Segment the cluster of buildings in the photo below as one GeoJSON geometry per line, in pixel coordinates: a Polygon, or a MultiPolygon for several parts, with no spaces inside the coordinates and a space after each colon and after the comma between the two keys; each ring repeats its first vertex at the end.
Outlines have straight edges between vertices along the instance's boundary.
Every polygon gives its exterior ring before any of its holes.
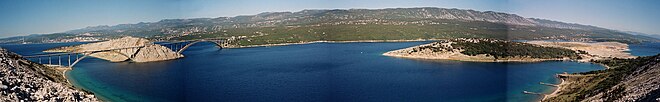
{"type": "Polygon", "coordinates": [[[95,37],[74,37],[70,38],[66,38],[54,39],[49,39],[41,41],[44,43],[54,43],[71,42],[87,42],[100,41],[107,40],[107,38],[95,37]]]}

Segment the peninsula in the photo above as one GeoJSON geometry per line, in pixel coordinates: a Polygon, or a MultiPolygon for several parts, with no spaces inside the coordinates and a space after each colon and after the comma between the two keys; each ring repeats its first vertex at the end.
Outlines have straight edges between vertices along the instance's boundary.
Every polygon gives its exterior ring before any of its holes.
{"type": "Polygon", "coordinates": [[[387,56],[407,58],[434,59],[456,60],[463,61],[488,62],[532,62],[552,60],[560,60],[581,59],[580,53],[569,49],[552,47],[546,47],[537,45],[518,42],[514,42],[502,40],[490,39],[462,38],[445,40],[398,50],[396,50],[384,53],[383,55],[387,56]]]}

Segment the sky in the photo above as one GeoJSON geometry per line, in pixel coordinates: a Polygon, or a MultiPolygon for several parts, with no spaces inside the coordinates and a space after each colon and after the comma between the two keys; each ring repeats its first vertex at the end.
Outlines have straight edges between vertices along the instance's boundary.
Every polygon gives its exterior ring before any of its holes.
{"type": "Polygon", "coordinates": [[[164,19],[229,17],[240,15],[252,15],[264,12],[300,11],[306,9],[348,9],[355,8],[370,9],[393,8],[428,7],[471,9],[481,11],[495,11],[515,14],[530,18],[540,18],[565,22],[591,25],[618,30],[639,32],[653,34],[660,34],[660,11],[660,0],[0,0],[0,37],[23,36],[21,35],[55,33],[92,26],[126,24],[144,22],[154,22],[164,19]]]}

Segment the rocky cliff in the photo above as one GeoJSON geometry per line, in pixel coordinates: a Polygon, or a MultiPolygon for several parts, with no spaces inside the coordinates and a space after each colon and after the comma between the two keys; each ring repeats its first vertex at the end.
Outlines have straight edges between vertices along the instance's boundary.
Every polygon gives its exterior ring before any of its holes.
{"type": "Polygon", "coordinates": [[[62,102],[83,101],[87,102],[92,101],[98,101],[93,94],[75,88],[69,84],[59,71],[24,59],[20,56],[16,54],[0,48],[0,101],[4,102],[43,101],[53,101],[62,102]]]}
{"type": "Polygon", "coordinates": [[[128,60],[136,62],[148,62],[175,59],[183,57],[183,55],[177,53],[168,48],[154,43],[146,39],[127,36],[117,39],[107,41],[85,44],[75,46],[71,46],[58,48],[47,50],[44,52],[84,52],[95,51],[116,49],[125,48],[133,48],[131,49],[125,49],[108,51],[96,53],[91,54],[90,56],[114,62],[126,61],[128,60]]]}
{"type": "Polygon", "coordinates": [[[184,56],[175,52],[174,52],[168,48],[158,45],[155,44],[147,46],[141,48],[139,52],[135,53],[135,57],[132,60],[132,61],[137,62],[147,62],[158,61],[174,59],[183,57],[184,56]]]}
{"type": "Polygon", "coordinates": [[[607,101],[624,102],[637,101],[641,102],[660,101],[660,55],[658,55],[653,57],[643,60],[641,65],[634,67],[630,69],[630,73],[626,73],[625,77],[617,84],[610,88],[605,91],[597,93],[593,97],[588,97],[585,101],[593,102],[594,101],[607,101]]]}
{"type": "Polygon", "coordinates": [[[595,63],[600,63],[608,66],[609,68],[605,70],[594,71],[574,74],[562,74],[558,76],[564,80],[557,91],[543,100],[549,102],[574,102],[578,101],[587,102],[653,102],[660,101],[660,55],[655,56],[642,57],[631,59],[612,59],[595,61],[595,63]]]}

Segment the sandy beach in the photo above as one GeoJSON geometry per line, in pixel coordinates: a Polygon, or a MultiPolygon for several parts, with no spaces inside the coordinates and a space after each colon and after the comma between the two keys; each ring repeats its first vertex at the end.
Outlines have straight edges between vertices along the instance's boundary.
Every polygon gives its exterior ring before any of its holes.
{"type": "MultiPolygon", "coordinates": [[[[555,90],[550,94],[545,95],[542,100],[545,100],[550,97],[554,97],[558,95],[558,94],[564,86],[568,84],[565,80],[566,79],[560,78],[558,78],[562,81],[560,83],[555,86],[557,86],[555,90]]],[[[562,74],[557,74],[560,75],[562,74]]]]}

